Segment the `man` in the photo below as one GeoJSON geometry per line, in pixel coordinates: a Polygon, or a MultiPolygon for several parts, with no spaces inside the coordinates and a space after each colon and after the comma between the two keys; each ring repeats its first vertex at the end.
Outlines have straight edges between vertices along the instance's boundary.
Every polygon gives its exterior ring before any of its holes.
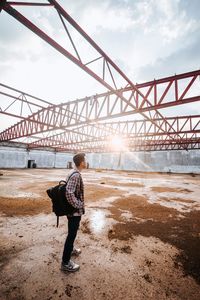
{"type": "Polygon", "coordinates": [[[85,213],[84,206],[84,187],[82,177],[80,172],[86,167],[85,154],[83,153],[78,153],[73,157],[73,161],[75,165],[74,169],[69,173],[67,180],[68,180],[66,188],[66,197],[68,201],[74,208],[74,213],[67,215],[68,223],[68,234],[65,242],[61,266],[61,270],[70,272],[74,272],[79,270],[80,266],[72,261],[71,258],[72,255],[79,255],[82,250],[74,248],[74,243],[77,233],[81,219],[81,216],[85,213]]]}

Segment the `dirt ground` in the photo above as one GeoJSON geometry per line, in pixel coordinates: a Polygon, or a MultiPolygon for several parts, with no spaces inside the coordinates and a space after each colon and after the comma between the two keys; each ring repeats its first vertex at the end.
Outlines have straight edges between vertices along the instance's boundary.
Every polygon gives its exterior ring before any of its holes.
{"type": "Polygon", "coordinates": [[[23,170],[0,170],[0,206],[0,268],[0,300],[23,300],[36,299],[40,300],[61,299],[97,300],[106,299],[144,300],[148,299],[195,300],[200,298],[200,175],[167,174],[127,172],[119,171],[87,170],[83,172],[85,191],[86,213],[83,218],[76,242],[76,246],[82,248],[82,254],[73,260],[80,264],[80,271],[73,274],[67,274],[60,271],[60,263],[65,239],[67,234],[66,217],[60,218],[59,228],[56,227],[56,217],[51,211],[51,203],[45,192],[47,188],[52,186],[60,180],[65,178],[68,170],[50,169],[27,169],[23,170]]]}

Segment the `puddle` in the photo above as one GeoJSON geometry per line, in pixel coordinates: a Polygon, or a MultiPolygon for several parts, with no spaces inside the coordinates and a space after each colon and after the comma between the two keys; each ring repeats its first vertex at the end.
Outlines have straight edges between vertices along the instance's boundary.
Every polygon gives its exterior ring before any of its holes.
{"type": "Polygon", "coordinates": [[[91,229],[93,232],[94,233],[98,233],[98,234],[102,232],[105,227],[105,226],[107,222],[106,218],[106,214],[105,211],[100,210],[96,210],[92,212],[90,218],[90,225],[91,229]]]}

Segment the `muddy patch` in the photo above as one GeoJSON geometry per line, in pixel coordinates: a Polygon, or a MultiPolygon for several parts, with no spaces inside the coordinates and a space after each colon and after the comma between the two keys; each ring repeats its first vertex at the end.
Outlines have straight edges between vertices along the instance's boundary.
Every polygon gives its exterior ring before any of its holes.
{"type": "Polygon", "coordinates": [[[91,235],[92,233],[90,227],[90,223],[88,219],[83,221],[82,220],[81,226],[81,230],[83,233],[91,235]]]}
{"type": "Polygon", "coordinates": [[[119,199],[114,201],[109,209],[111,213],[110,217],[112,217],[118,221],[122,221],[122,217],[123,211],[131,212],[133,216],[133,218],[140,219],[144,221],[148,220],[149,219],[153,219],[157,221],[161,221],[163,222],[168,220],[168,218],[176,217],[178,215],[176,210],[170,208],[164,207],[159,204],[152,204],[148,203],[148,198],[144,196],[136,195],[138,194],[134,194],[128,197],[122,197],[119,199]]]}
{"type": "Polygon", "coordinates": [[[78,298],[82,295],[82,291],[80,287],[79,286],[75,286],[68,284],[67,284],[65,288],[65,294],[69,297],[74,297],[78,298]]]}
{"type": "Polygon", "coordinates": [[[159,187],[154,186],[156,187],[151,187],[151,190],[154,192],[163,193],[167,192],[182,193],[191,193],[192,191],[188,189],[179,188],[167,187],[161,187],[157,186],[159,187]]]}
{"type": "Polygon", "coordinates": [[[115,187],[106,187],[99,184],[100,185],[93,185],[87,184],[85,187],[85,196],[86,202],[89,201],[93,202],[101,199],[105,199],[111,196],[122,196],[123,193],[115,187]]]}
{"type": "Polygon", "coordinates": [[[200,211],[194,211],[187,213],[183,213],[180,219],[180,213],[175,210],[175,209],[164,207],[158,204],[151,204],[147,202],[147,199],[139,197],[135,195],[136,196],[117,200],[115,201],[110,209],[111,214],[110,216],[118,221],[118,223],[114,225],[112,229],[108,231],[108,238],[110,239],[128,240],[136,236],[155,237],[161,240],[162,242],[170,244],[174,246],[180,251],[174,262],[174,266],[182,266],[185,277],[187,275],[192,276],[200,284],[200,261],[199,257],[200,249],[200,211]],[[131,211],[133,215],[132,220],[126,222],[121,217],[121,208],[131,211]],[[139,223],[138,218],[143,220],[139,223]]]}
{"type": "Polygon", "coordinates": [[[52,210],[51,201],[46,198],[45,199],[23,198],[11,198],[1,197],[0,200],[0,209],[1,213],[7,216],[16,216],[33,215],[41,213],[51,213],[52,210]]]}
{"type": "Polygon", "coordinates": [[[122,247],[112,247],[112,251],[114,252],[118,252],[127,254],[131,254],[132,252],[132,248],[128,245],[126,245],[122,247]]]}
{"type": "Polygon", "coordinates": [[[197,202],[196,201],[189,199],[184,199],[175,197],[171,198],[165,197],[160,197],[159,200],[168,202],[172,202],[176,201],[177,202],[189,204],[193,204],[197,202]]]}
{"type": "MultiPolygon", "coordinates": [[[[0,210],[3,215],[10,216],[16,216],[33,215],[41,213],[52,213],[52,207],[51,200],[46,193],[46,189],[50,188],[56,184],[56,182],[44,182],[39,185],[35,184],[35,185],[26,184],[26,186],[20,189],[20,193],[27,191],[37,192],[39,195],[39,197],[34,197],[34,193],[32,197],[0,197],[0,210]]],[[[123,192],[116,190],[118,189],[106,188],[101,186],[87,185],[85,192],[85,197],[86,201],[94,202],[99,200],[108,198],[111,194],[114,196],[121,196],[123,192]]]]}

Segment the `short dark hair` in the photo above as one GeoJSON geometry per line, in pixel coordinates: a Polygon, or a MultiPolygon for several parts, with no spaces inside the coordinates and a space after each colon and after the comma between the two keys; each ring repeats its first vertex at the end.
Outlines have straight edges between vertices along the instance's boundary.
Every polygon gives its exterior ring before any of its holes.
{"type": "Polygon", "coordinates": [[[82,161],[83,162],[85,159],[85,153],[77,153],[73,158],[73,162],[75,163],[76,167],[79,167],[82,161]]]}

